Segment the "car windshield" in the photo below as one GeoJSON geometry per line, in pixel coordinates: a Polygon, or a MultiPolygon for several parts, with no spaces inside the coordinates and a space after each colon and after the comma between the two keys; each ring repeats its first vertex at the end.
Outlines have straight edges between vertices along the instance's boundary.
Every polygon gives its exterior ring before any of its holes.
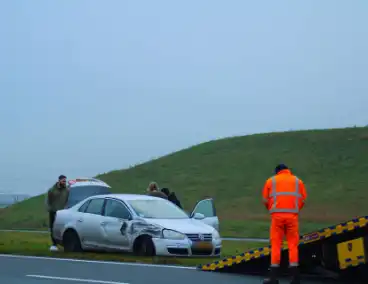
{"type": "Polygon", "coordinates": [[[158,200],[131,200],[127,201],[138,216],[143,218],[162,219],[186,219],[190,217],[182,210],[171,202],[164,199],[160,199],[158,200]]]}
{"type": "Polygon", "coordinates": [[[84,186],[81,186],[71,187],[69,195],[67,207],[69,208],[75,205],[81,201],[89,197],[96,195],[110,194],[110,191],[108,187],[95,185],[88,185],[84,186]]]}

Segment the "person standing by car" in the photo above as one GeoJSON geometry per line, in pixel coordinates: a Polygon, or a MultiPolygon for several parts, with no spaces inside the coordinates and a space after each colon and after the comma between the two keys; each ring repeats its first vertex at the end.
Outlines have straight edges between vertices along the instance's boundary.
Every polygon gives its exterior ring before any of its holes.
{"type": "Polygon", "coordinates": [[[57,182],[53,186],[53,187],[48,190],[46,197],[46,202],[47,210],[49,214],[49,225],[52,244],[49,251],[56,251],[58,250],[56,242],[53,236],[53,227],[57,211],[65,208],[66,207],[69,195],[69,190],[66,183],[66,178],[67,179],[65,175],[60,175],[57,182]]]}
{"type": "Polygon", "coordinates": [[[155,182],[151,182],[148,187],[147,189],[148,195],[156,197],[159,197],[164,199],[168,199],[168,197],[163,192],[159,191],[159,188],[157,183],[155,182]]]}
{"type": "Polygon", "coordinates": [[[167,196],[169,201],[170,201],[176,205],[180,208],[182,209],[182,208],[181,204],[179,200],[174,192],[169,192],[171,191],[167,188],[162,188],[161,191],[162,192],[167,196]]]}

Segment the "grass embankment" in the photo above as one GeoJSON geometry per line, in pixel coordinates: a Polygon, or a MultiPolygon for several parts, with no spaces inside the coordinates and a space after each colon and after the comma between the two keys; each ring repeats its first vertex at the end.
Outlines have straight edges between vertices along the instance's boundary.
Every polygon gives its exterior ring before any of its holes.
{"type": "MultiPolygon", "coordinates": [[[[268,237],[269,218],[261,202],[261,190],[266,179],[273,174],[273,168],[280,162],[286,163],[306,184],[310,196],[301,217],[301,231],[305,232],[344,221],[360,215],[367,215],[366,205],[368,201],[368,127],[261,134],[225,139],[204,143],[129,169],[111,172],[97,177],[112,185],[114,192],[131,193],[142,193],[150,181],[157,181],[161,187],[167,186],[176,192],[188,211],[199,199],[210,196],[214,198],[220,219],[221,235],[229,236],[268,237]]],[[[44,196],[38,196],[12,206],[0,212],[0,227],[5,228],[31,228],[38,229],[47,227],[47,216],[44,211],[44,196]]]]}
{"type": "MultiPolygon", "coordinates": [[[[48,234],[28,233],[6,232],[0,232],[0,254],[13,254],[24,255],[41,256],[65,258],[72,258],[94,260],[112,261],[131,262],[166,264],[180,265],[193,266],[214,261],[214,258],[191,258],[159,257],[138,257],[133,255],[113,253],[66,253],[61,250],[58,252],[49,252],[50,239],[48,234]]],[[[235,242],[223,241],[223,251],[222,256],[225,257],[241,253],[253,248],[263,247],[265,244],[253,242],[235,242]]]]}

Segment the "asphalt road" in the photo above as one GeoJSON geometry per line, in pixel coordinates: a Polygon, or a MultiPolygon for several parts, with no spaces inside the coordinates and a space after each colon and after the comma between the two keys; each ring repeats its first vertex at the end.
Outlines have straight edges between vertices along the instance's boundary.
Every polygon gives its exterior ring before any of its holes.
{"type": "MultiPolygon", "coordinates": [[[[141,284],[154,283],[167,284],[203,284],[207,283],[216,284],[249,284],[262,283],[262,278],[239,275],[197,271],[193,268],[187,267],[181,267],[124,263],[99,262],[79,260],[71,260],[48,258],[20,256],[0,255],[0,283],[13,284],[73,284],[88,283],[111,284],[141,284]]],[[[320,284],[317,282],[302,282],[306,284],[320,284]]],[[[280,283],[289,283],[288,281],[284,282],[280,283]]]]}
{"type": "MultiPolygon", "coordinates": [[[[259,242],[268,243],[269,241],[268,239],[258,238],[237,238],[230,237],[226,238],[222,238],[222,240],[227,241],[238,241],[255,242],[259,242]]],[[[27,230],[0,230],[0,232],[16,232],[33,233],[49,233],[49,231],[28,230],[27,230]]]]}

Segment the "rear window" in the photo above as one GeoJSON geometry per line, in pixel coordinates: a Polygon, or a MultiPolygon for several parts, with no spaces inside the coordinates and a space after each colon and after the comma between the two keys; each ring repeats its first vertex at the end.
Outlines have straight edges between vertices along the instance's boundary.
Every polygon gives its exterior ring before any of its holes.
{"type": "Polygon", "coordinates": [[[70,190],[67,207],[69,208],[75,205],[86,198],[93,196],[98,195],[110,194],[111,193],[109,188],[108,187],[92,185],[91,186],[85,185],[87,186],[83,186],[71,187],[70,190]]]}

